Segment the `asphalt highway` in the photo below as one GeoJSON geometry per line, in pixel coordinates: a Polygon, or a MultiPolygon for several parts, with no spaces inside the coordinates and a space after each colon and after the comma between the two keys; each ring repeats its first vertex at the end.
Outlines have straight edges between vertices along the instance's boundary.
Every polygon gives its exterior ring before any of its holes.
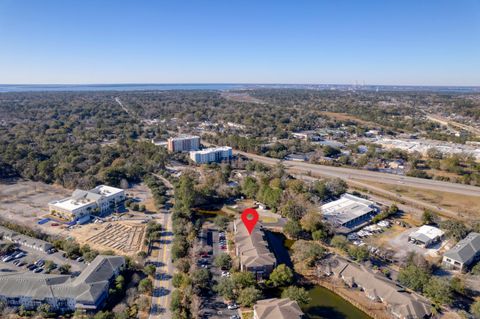
{"type": "Polygon", "coordinates": [[[239,151],[234,151],[235,154],[239,154],[265,164],[273,165],[280,162],[287,168],[293,170],[297,173],[320,175],[327,177],[335,177],[343,179],[349,182],[361,182],[371,184],[373,186],[378,183],[403,186],[437,191],[454,193],[463,195],[480,196],[480,187],[434,180],[396,175],[372,171],[322,165],[312,164],[304,162],[288,161],[284,161],[239,151]]]}

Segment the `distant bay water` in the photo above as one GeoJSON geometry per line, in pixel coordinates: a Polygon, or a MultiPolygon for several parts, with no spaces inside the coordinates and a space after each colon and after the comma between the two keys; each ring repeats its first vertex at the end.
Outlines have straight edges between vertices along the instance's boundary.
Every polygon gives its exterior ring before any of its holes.
{"type": "Polygon", "coordinates": [[[49,85],[35,84],[28,85],[20,84],[0,84],[0,93],[11,92],[52,92],[71,91],[75,92],[86,91],[153,91],[176,90],[204,90],[225,91],[230,90],[263,88],[278,89],[286,88],[320,90],[357,91],[381,91],[410,92],[421,91],[425,92],[466,93],[480,93],[480,87],[441,86],[413,86],[361,85],[323,84],[231,84],[227,83],[197,84],[191,84],[87,84],[75,85],[53,84],[49,85]]]}

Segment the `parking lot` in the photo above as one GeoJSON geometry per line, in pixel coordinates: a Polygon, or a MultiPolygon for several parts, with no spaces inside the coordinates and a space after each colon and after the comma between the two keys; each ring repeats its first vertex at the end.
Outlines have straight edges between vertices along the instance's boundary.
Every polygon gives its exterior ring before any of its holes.
{"type": "MultiPolygon", "coordinates": [[[[217,255],[223,252],[226,252],[226,249],[222,249],[222,244],[220,244],[219,231],[212,222],[205,222],[199,235],[199,239],[198,244],[202,247],[201,252],[207,252],[209,257],[203,258],[206,262],[199,262],[210,270],[212,274],[212,281],[211,286],[213,287],[216,282],[220,280],[223,271],[213,264],[213,261],[217,255]]],[[[229,319],[236,315],[239,315],[238,310],[229,310],[223,298],[214,293],[212,289],[211,294],[203,298],[199,317],[204,318],[229,319]]]]}
{"type": "MultiPolygon", "coordinates": [[[[69,264],[71,267],[71,273],[76,274],[80,273],[87,265],[83,262],[79,262],[63,257],[63,252],[60,251],[50,254],[27,247],[22,246],[18,248],[17,253],[22,252],[26,255],[20,258],[16,258],[7,262],[1,261],[5,256],[0,259],[0,271],[4,272],[17,271],[27,271],[26,266],[27,266],[40,260],[44,260],[45,261],[49,260],[55,263],[58,267],[65,264],[69,264]],[[14,260],[19,260],[20,264],[25,263],[20,267],[14,264],[14,260]]],[[[8,243],[8,241],[1,241],[1,243],[8,243]]]]}

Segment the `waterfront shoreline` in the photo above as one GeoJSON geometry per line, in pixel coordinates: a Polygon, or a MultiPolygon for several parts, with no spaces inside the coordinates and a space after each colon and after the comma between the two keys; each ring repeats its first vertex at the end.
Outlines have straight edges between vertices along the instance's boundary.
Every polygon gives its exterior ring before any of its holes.
{"type": "Polygon", "coordinates": [[[374,302],[369,300],[358,291],[356,291],[347,287],[341,282],[331,282],[334,281],[330,278],[323,278],[313,275],[308,275],[304,277],[306,279],[306,283],[320,286],[324,288],[337,295],[373,319],[390,319],[391,317],[388,312],[386,306],[381,303],[374,302]]]}

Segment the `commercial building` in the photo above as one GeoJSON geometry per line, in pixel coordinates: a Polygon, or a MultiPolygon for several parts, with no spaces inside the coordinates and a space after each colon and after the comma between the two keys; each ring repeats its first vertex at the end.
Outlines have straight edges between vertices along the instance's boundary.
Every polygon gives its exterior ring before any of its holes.
{"type": "Polygon", "coordinates": [[[102,308],[108,296],[109,292],[110,283],[120,272],[125,265],[125,261],[124,257],[114,256],[97,256],[83,271],[78,277],[74,278],[69,275],[37,274],[28,271],[22,272],[8,272],[4,273],[0,272],[0,300],[4,302],[8,307],[16,308],[23,305],[27,309],[34,309],[43,304],[49,304],[53,310],[61,312],[69,311],[73,311],[77,309],[92,310],[97,310],[102,308]]]}
{"type": "Polygon", "coordinates": [[[194,151],[199,150],[200,146],[200,138],[199,136],[189,135],[183,135],[185,136],[181,136],[173,138],[169,138],[167,142],[167,147],[168,151],[173,152],[181,152],[194,151]]]}
{"type": "Polygon", "coordinates": [[[465,270],[465,268],[473,264],[480,256],[480,234],[473,232],[466,237],[460,241],[452,248],[444,254],[443,258],[442,263],[446,268],[457,270],[465,270]]]}
{"type": "Polygon", "coordinates": [[[322,139],[322,137],[315,131],[303,131],[299,132],[292,132],[292,136],[295,138],[300,139],[307,141],[307,140],[312,141],[321,141],[322,139]]]}
{"type": "Polygon", "coordinates": [[[232,148],[227,146],[222,146],[224,147],[219,147],[209,148],[198,151],[194,151],[190,152],[190,157],[193,162],[200,164],[204,164],[214,162],[221,162],[225,160],[229,160],[232,156],[232,148]]]}
{"type": "Polygon", "coordinates": [[[49,203],[49,209],[51,214],[66,220],[77,220],[83,217],[93,214],[97,214],[102,215],[109,212],[119,203],[125,200],[125,190],[105,185],[100,185],[88,191],[77,189],[73,192],[71,197],[49,203]]]}
{"type": "Polygon", "coordinates": [[[270,250],[260,222],[257,223],[251,234],[250,235],[242,220],[239,219],[234,222],[234,227],[235,253],[239,258],[241,271],[248,271],[253,273],[258,280],[267,278],[276,266],[276,259],[274,255],[270,250]]]}
{"type": "Polygon", "coordinates": [[[0,225],[0,237],[22,246],[37,250],[39,251],[46,252],[53,247],[51,244],[45,241],[21,234],[6,228],[0,225]]]}
{"type": "Polygon", "coordinates": [[[427,225],[424,225],[408,235],[409,241],[421,246],[427,247],[442,240],[444,233],[443,231],[436,227],[427,225]]]}
{"type": "Polygon", "coordinates": [[[375,203],[366,199],[349,194],[345,194],[339,199],[328,203],[321,206],[321,211],[325,220],[336,228],[336,233],[349,233],[365,225],[377,214],[379,210],[375,203]]]}
{"type": "Polygon", "coordinates": [[[345,259],[335,256],[321,265],[323,272],[329,275],[333,275],[339,278],[348,286],[352,288],[357,288],[363,292],[368,299],[385,304],[389,312],[394,318],[403,319],[408,319],[429,318],[431,314],[431,305],[429,301],[422,297],[407,291],[402,287],[382,275],[376,274],[364,267],[353,263],[345,259]]]}
{"type": "Polygon", "coordinates": [[[301,319],[305,317],[299,306],[297,302],[287,298],[277,299],[279,298],[274,298],[270,299],[259,300],[254,306],[254,319],[301,319]]]}

